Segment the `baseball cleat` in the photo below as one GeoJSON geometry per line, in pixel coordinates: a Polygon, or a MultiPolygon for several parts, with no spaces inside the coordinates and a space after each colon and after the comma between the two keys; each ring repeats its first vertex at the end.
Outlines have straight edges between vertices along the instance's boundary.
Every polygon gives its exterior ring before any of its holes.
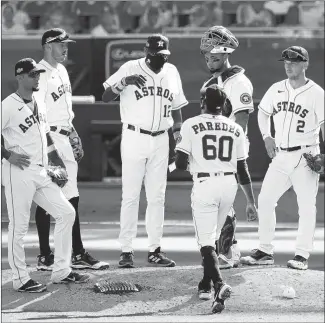
{"type": "Polygon", "coordinates": [[[22,286],[16,291],[21,292],[38,293],[39,293],[43,292],[47,290],[47,287],[44,285],[38,282],[33,280],[34,279],[30,279],[29,281],[22,286]]]}
{"type": "Polygon", "coordinates": [[[161,252],[160,247],[159,247],[153,252],[149,252],[148,255],[148,263],[152,265],[163,267],[175,267],[176,265],[176,263],[172,260],[166,257],[165,253],[161,252]]]}
{"type": "Polygon", "coordinates": [[[274,263],[274,259],[273,255],[268,254],[258,249],[253,249],[250,256],[242,257],[240,259],[241,264],[252,265],[273,265],[274,263]]]}
{"type": "Polygon", "coordinates": [[[52,251],[50,254],[46,256],[38,255],[37,258],[37,264],[36,269],[39,271],[52,271],[53,269],[54,259],[54,255],[52,251]]]}
{"type": "Polygon", "coordinates": [[[134,253],[132,252],[122,252],[120,256],[120,259],[118,267],[121,268],[134,268],[134,253]]]}
{"type": "Polygon", "coordinates": [[[229,259],[225,256],[221,254],[220,254],[218,258],[219,268],[220,269],[229,269],[233,267],[233,260],[231,259],[229,259]]]}
{"type": "Polygon", "coordinates": [[[301,270],[307,270],[308,268],[308,263],[307,259],[299,255],[295,255],[293,259],[288,261],[287,263],[287,267],[289,268],[301,270]]]}
{"type": "Polygon", "coordinates": [[[212,297],[212,292],[211,285],[208,287],[203,286],[203,284],[201,280],[198,286],[198,295],[199,299],[204,300],[210,300],[212,297]]]}
{"type": "Polygon", "coordinates": [[[231,287],[228,285],[224,283],[219,284],[221,283],[215,285],[219,287],[215,287],[215,297],[212,306],[212,313],[220,313],[224,310],[225,306],[225,300],[229,298],[230,298],[232,291],[231,287]]]}
{"type": "Polygon", "coordinates": [[[75,283],[79,284],[82,283],[86,283],[90,278],[90,276],[86,274],[79,274],[75,272],[71,271],[68,276],[61,280],[57,282],[52,282],[55,284],[62,284],[75,283]]]}
{"type": "Polygon", "coordinates": [[[74,269],[86,269],[101,270],[108,269],[109,267],[109,263],[103,262],[96,259],[91,256],[88,252],[84,252],[83,254],[72,255],[72,260],[71,267],[74,269]]]}

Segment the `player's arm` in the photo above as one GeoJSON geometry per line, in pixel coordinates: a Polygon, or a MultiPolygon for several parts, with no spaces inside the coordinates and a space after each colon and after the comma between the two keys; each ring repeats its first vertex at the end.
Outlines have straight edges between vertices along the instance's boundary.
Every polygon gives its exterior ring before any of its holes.
{"type": "MultiPolygon", "coordinates": [[[[23,154],[19,154],[12,151],[6,149],[3,144],[3,137],[2,135],[1,146],[1,154],[2,158],[5,158],[10,163],[18,167],[23,170],[25,168],[23,167],[27,167],[30,165],[29,156],[23,154]]],[[[9,101],[3,101],[2,104],[1,115],[2,113],[1,127],[1,131],[5,130],[5,129],[10,127],[10,120],[13,109],[14,110],[10,103],[7,102],[9,101]]]]}
{"type": "Polygon", "coordinates": [[[130,85],[134,85],[140,88],[145,85],[146,79],[144,76],[135,74],[130,76],[130,68],[132,63],[129,61],[124,64],[120,67],[118,71],[117,71],[106,80],[103,84],[105,90],[102,96],[102,102],[109,102],[117,98],[123,91],[126,87],[130,85]]]}
{"type": "Polygon", "coordinates": [[[235,114],[235,122],[241,126],[243,129],[245,133],[246,131],[249,119],[249,111],[247,110],[242,110],[236,113],[235,114]]]}
{"type": "Polygon", "coordinates": [[[174,70],[175,74],[175,78],[177,81],[178,88],[178,92],[175,96],[173,101],[172,102],[172,115],[174,122],[174,124],[172,130],[175,141],[179,138],[180,134],[180,130],[183,122],[181,108],[187,105],[189,103],[188,102],[184,94],[182,83],[179,72],[178,71],[176,66],[174,70]]]}
{"type": "Polygon", "coordinates": [[[175,141],[176,141],[180,134],[180,132],[183,120],[182,119],[182,114],[181,109],[176,109],[178,110],[172,110],[172,117],[174,121],[174,123],[172,129],[173,134],[175,141]]]}
{"type": "Polygon", "coordinates": [[[230,102],[231,100],[232,112],[235,117],[235,122],[241,126],[246,133],[246,131],[249,119],[249,114],[253,112],[254,108],[252,95],[253,89],[251,83],[247,80],[246,82],[242,81],[236,83],[233,87],[231,92],[229,96],[230,102]]]}
{"type": "Polygon", "coordinates": [[[264,141],[268,156],[273,159],[276,155],[276,144],[274,139],[271,134],[271,129],[270,122],[273,110],[271,97],[272,95],[272,86],[266,93],[262,99],[259,105],[258,109],[258,123],[260,131],[264,141]]]}
{"type": "Polygon", "coordinates": [[[237,162],[237,178],[240,185],[246,197],[247,203],[246,209],[247,221],[253,221],[257,219],[257,210],[255,204],[255,200],[252,187],[251,179],[246,160],[245,156],[247,156],[246,150],[245,135],[242,129],[240,127],[239,131],[239,135],[236,140],[237,162]]]}
{"type": "Polygon", "coordinates": [[[186,170],[188,170],[189,158],[189,157],[191,153],[191,146],[189,122],[189,118],[186,122],[184,122],[180,130],[180,135],[176,144],[175,150],[176,152],[175,161],[175,165],[177,169],[186,170]]]}
{"type": "Polygon", "coordinates": [[[56,148],[53,140],[50,134],[50,132],[47,132],[46,135],[47,142],[48,156],[48,161],[49,165],[54,166],[60,166],[65,169],[66,168],[56,148]]]}

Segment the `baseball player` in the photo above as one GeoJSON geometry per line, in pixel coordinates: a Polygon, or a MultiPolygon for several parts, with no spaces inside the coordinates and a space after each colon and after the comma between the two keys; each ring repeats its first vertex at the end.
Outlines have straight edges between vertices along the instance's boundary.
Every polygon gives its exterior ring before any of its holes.
{"type": "MultiPolygon", "coordinates": [[[[61,63],[66,60],[68,53],[68,43],[74,42],[64,30],[59,28],[55,28],[47,31],[42,35],[43,58],[39,63],[45,71],[40,77],[39,86],[40,88],[37,94],[38,99],[45,104],[52,137],[68,172],[68,182],[62,189],[64,194],[76,211],[76,216],[72,231],[72,268],[79,269],[89,268],[94,269],[104,269],[109,267],[109,263],[101,262],[94,258],[84,249],[81,237],[78,211],[79,195],[77,184],[78,163],[83,155],[81,141],[72,123],[74,116],[72,108],[72,97],[70,80],[66,69],[61,63]],[[75,146],[75,142],[80,143],[75,146]]],[[[54,256],[49,245],[50,221],[50,217],[44,209],[38,206],[36,210],[35,218],[39,237],[40,249],[40,253],[37,266],[37,270],[51,270],[54,256]]]]}
{"type": "Polygon", "coordinates": [[[51,278],[54,283],[84,282],[89,279],[89,275],[80,275],[71,271],[70,265],[71,253],[71,230],[75,216],[75,212],[62,193],[60,187],[53,183],[47,172],[48,164],[64,166],[52,140],[46,120],[46,111],[42,103],[36,101],[33,94],[38,90],[40,74],[45,72],[32,58],[26,58],[17,62],[15,66],[15,74],[18,84],[18,90],[2,101],[2,122],[1,127],[5,145],[1,147],[2,155],[4,159],[2,167],[2,182],[4,186],[9,218],[8,237],[8,259],[12,272],[13,288],[18,291],[36,293],[46,291],[46,286],[30,278],[26,267],[24,245],[24,238],[28,230],[31,205],[33,201],[40,205],[52,215],[56,221],[54,233],[54,242],[56,254],[51,278]]]}
{"type": "Polygon", "coordinates": [[[146,56],[140,59],[128,61],[115,73],[103,83],[105,90],[102,97],[104,102],[109,102],[120,94],[120,110],[123,127],[121,146],[122,170],[122,200],[120,220],[120,231],[119,240],[122,250],[119,267],[134,267],[134,256],[132,242],[136,236],[137,230],[138,208],[141,188],[143,180],[145,185],[147,200],[146,222],[149,244],[148,262],[153,265],[169,267],[175,266],[175,262],[167,258],[161,251],[161,240],[163,232],[165,194],[166,187],[168,159],[169,155],[169,142],[168,129],[172,127],[174,136],[177,140],[182,122],[181,108],[188,104],[183,92],[181,79],[177,67],[167,62],[170,54],[168,38],[160,34],[155,34],[148,37],[144,50],[146,56]]]}
{"type": "MultiPolygon", "coordinates": [[[[225,113],[232,120],[241,126],[247,137],[247,126],[249,118],[249,114],[254,111],[253,100],[252,98],[253,90],[252,84],[245,74],[245,70],[241,67],[236,65],[231,66],[229,62],[229,57],[238,47],[239,43],[235,36],[227,29],[222,26],[213,26],[206,31],[201,39],[200,49],[205,58],[208,69],[211,73],[211,77],[202,85],[201,93],[208,86],[212,84],[217,84],[224,90],[227,95],[227,103],[225,113]]],[[[236,218],[233,206],[230,210],[218,242],[219,244],[219,264],[221,269],[224,269],[238,266],[240,257],[240,250],[235,239],[236,218]]],[[[246,137],[247,153],[248,155],[249,147],[248,138],[246,137]]]]}
{"type": "Polygon", "coordinates": [[[258,119],[259,127],[264,140],[267,152],[272,161],[265,176],[258,199],[259,215],[259,248],[252,251],[251,255],[241,258],[241,263],[252,265],[269,265],[274,263],[272,240],[274,239],[276,222],[275,208],[280,197],[292,186],[296,194],[299,211],[298,233],[296,240],[296,249],[295,256],[286,264],[290,268],[304,270],[308,268],[308,259],[313,247],[313,243],[316,220],[316,197],[318,189],[319,175],[308,168],[302,154],[310,152],[315,156],[319,151],[319,133],[321,128],[324,139],[324,90],[310,79],[306,78],[305,73],[309,64],[309,56],[307,50],[298,46],[292,46],[283,51],[280,61],[284,61],[284,68],[288,78],[272,85],[268,90],[259,104],[258,119]],[[270,126],[270,119],[272,115],[275,131],[275,138],[271,137],[270,126]]]}
{"type": "Polygon", "coordinates": [[[249,203],[247,205],[247,219],[251,221],[257,219],[257,215],[250,177],[247,166],[246,159],[247,154],[246,149],[245,135],[242,127],[222,114],[223,109],[227,99],[225,92],[215,83],[206,87],[202,95],[202,114],[186,120],[182,125],[180,138],[176,146],[176,167],[184,170],[188,169],[193,177],[193,186],[191,198],[192,211],[197,241],[203,259],[204,275],[198,286],[199,298],[203,300],[211,299],[212,295],[211,284],[212,279],[215,292],[212,308],[212,313],[220,313],[224,308],[224,300],[230,297],[231,287],[223,282],[218,265],[218,247],[215,243],[219,238],[228,213],[234,201],[237,190],[236,174],[249,203]]]}

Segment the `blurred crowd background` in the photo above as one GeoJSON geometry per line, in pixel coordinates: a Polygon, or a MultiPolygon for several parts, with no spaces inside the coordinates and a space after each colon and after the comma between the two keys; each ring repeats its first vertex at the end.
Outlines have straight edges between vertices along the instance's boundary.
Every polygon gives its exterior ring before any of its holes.
{"type": "MultiPolygon", "coordinates": [[[[306,75],[324,88],[324,1],[233,1],[227,0],[201,1],[23,1],[1,1],[2,10],[1,87],[2,100],[8,95],[16,90],[16,80],[13,73],[13,67],[18,60],[27,57],[32,57],[37,61],[42,60],[41,35],[47,29],[60,26],[73,35],[77,42],[69,46],[69,58],[64,62],[70,77],[73,96],[94,96],[96,100],[95,104],[85,103],[74,105],[75,118],[73,123],[82,139],[85,155],[79,165],[79,181],[100,181],[104,178],[121,177],[120,143],[121,125],[117,101],[110,104],[102,104],[103,82],[128,60],[144,57],[143,47],[148,34],[161,32],[169,36],[171,54],[169,61],[177,66],[181,76],[184,92],[190,104],[182,109],[184,120],[200,113],[199,90],[204,82],[209,76],[205,61],[199,49],[201,35],[212,25],[223,25],[229,28],[239,40],[240,46],[231,56],[231,64],[237,64],[245,68],[245,73],[252,82],[254,89],[253,97],[256,110],[250,116],[248,134],[251,144],[248,162],[253,180],[262,180],[270,162],[267,156],[257,123],[257,104],[271,84],[285,78],[283,66],[278,60],[283,49],[293,45],[303,46],[309,51],[310,65],[306,75]]],[[[169,180],[189,179],[189,174],[176,171],[168,175],[169,180]]],[[[174,143],[171,138],[171,148],[174,143]]]]}
{"type": "MultiPolygon", "coordinates": [[[[54,27],[62,27],[72,34],[89,34],[95,37],[104,37],[112,34],[166,32],[192,32],[203,27],[214,25],[221,25],[235,27],[246,27],[255,28],[257,32],[261,31],[265,28],[276,27],[300,27],[303,34],[310,34],[322,32],[324,25],[324,1],[233,1],[227,0],[201,1],[72,1],[1,1],[2,11],[2,35],[18,35],[42,33],[46,29],[54,27]]],[[[278,28],[280,32],[286,32],[286,28],[278,28]]]]}

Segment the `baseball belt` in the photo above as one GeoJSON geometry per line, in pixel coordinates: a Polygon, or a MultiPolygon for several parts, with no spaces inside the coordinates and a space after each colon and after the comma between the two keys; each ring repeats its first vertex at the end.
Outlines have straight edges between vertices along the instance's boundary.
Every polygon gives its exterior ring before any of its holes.
{"type": "MultiPolygon", "coordinates": [[[[166,130],[165,130],[154,132],[149,131],[139,128],[139,132],[143,134],[146,134],[154,137],[157,136],[158,136],[166,132],[166,130]]],[[[132,125],[128,124],[127,129],[134,131],[136,131],[136,127],[132,125]]]]}
{"type": "Polygon", "coordinates": [[[56,126],[50,126],[50,130],[53,132],[58,132],[58,133],[66,136],[70,136],[71,132],[60,128],[56,126]]]}
{"type": "Polygon", "coordinates": [[[200,172],[198,173],[197,174],[197,178],[207,177],[211,177],[211,175],[212,174],[212,176],[223,176],[234,175],[234,173],[232,172],[224,172],[214,173],[208,173],[200,172]]]}
{"type": "Polygon", "coordinates": [[[309,147],[311,147],[311,145],[307,145],[305,146],[297,146],[285,148],[280,147],[281,150],[285,151],[290,152],[298,150],[309,147]]]}

